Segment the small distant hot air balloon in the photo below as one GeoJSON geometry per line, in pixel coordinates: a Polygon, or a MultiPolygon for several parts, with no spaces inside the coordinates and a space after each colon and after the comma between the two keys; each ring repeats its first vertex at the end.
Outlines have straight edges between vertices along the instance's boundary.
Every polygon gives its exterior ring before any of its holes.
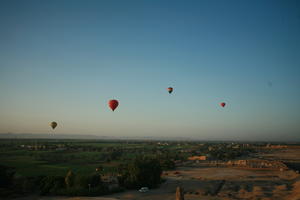
{"type": "Polygon", "coordinates": [[[221,102],[220,105],[223,107],[225,107],[226,103],[225,102],[221,102]]]}
{"type": "Polygon", "coordinates": [[[53,122],[50,123],[50,126],[53,128],[51,129],[55,129],[57,127],[57,123],[53,121],[53,122]]]}
{"type": "Polygon", "coordinates": [[[113,99],[114,100],[109,100],[108,104],[109,106],[112,110],[113,111],[118,107],[119,103],[118,101],[113,99]]]}
{"type": "Polygon", "coordinates": [[[271,87],[273,86],[273,83],[270,81],[268,81],[268,86],[271,87]]]}
{"type": "Polygon", "coordinates": [[[172,87],[168,87],[167,89],[170,94],[173,92],[173,88],[172,87]]]}

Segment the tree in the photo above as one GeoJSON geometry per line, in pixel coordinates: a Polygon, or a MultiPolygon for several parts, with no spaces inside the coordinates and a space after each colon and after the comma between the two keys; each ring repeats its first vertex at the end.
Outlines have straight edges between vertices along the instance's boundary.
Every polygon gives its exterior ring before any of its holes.
{"type": "Polygon", "coordinates": [[[72,171],[73,170],[69,170],[65,178],[65,183],[67,187],[72,187],[74,185],[75,175],[72,171]]]}
{"type": "Polygon", "coordinates": [[[161,181],[161,175],[162,171],[159,160],[153,158],[141,157],[137,157],[132,163],[120,165],[118,169],[120,175],[119,180],[121,185],[125,187],[130,189],[142,187],[156,187],[161,181]]]}
{"type": "Polygon", "coordinates": [[[13,177],[15,173],[14,169],[12,168],[0,165],[0,189],[1,187],[3,188],[7,188],[12,186],[13,177]]]}
{"type": "Polygon", "coordinates": [[[170,160],[172,159],[166,158],[161,157],[159,160],[160,160],[160,164],[162,169],[165,170],[171,170],[175,169],[175,165],[174,161],[170,160]]]}
{"type": "Polygon", "coordinates": [[[86,188],[92,187],[91,188],[100,186],[102,185],[101,176],[98,174],[93,174],[91,175],[80,175],[76,176],[75,182],[75,186],[77,187],[86,188]]]}
{"type": "Polygon", "coordinates": [[[65,188],[65,186],[64,177],[58,176],[47,176],[41,180],[40,186],[40,190],[41,194],[59,194],[60,191],[65,188]]]}
{"type": "Polygon", "coordinates": [[[182,188],[181,187],[177,187],[176,190],[176,200],[184,200],[184,193],[182,188]]]}

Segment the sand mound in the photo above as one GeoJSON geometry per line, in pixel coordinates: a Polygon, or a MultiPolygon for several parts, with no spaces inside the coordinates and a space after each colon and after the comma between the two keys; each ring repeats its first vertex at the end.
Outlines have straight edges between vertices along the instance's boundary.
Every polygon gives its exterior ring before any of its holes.
{"type": "Polygon", "coordinates": [[[300,200],[300,180],[296,181],[293,185],[293,186],[291,194],[286,197],[286,200],[300,200]]]}

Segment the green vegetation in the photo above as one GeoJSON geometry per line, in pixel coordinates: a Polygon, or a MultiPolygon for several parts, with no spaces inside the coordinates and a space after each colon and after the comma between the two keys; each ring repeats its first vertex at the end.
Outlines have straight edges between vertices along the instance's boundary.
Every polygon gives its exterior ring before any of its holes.
{"type": "Polygon", "coordinates": [[[131,189],[136,189],[145,186],[152,188],[157,187],[158,185],[161,181],[161,175],[162,171],[159,160],[158,159],[142,157],[138,157],[132,162],[127,164],[121,165],[120,165],[118,170],[120,175],[119,177],[119,181],[120,185],[126,188],[131,189]]]}
{"type": "Polygon", "coordinates": [[[44,195],[66,195],[70,196],[77,195],[91,196],[105,194],[118,191],[125,189],[135,189],[146,186],[152,188],[159,186],[161,179],[162,170],[172,170],[176,168],[175,163],[180,163],[187,162],[188,157],[198,155],[205,155],[211,160],[217,159],[222,160],[234,159],[252,153],[254,148],[235,143],[212,143],[163,141],[165,142],[151,141],[101,141],[79,140],[46,140],[18,139],[12,140],[4,139],[0,141],[0,158],[1,162],[0,185],[0,196],[9,196],[19,194],[27,194],[38,193],[44,195]]]}

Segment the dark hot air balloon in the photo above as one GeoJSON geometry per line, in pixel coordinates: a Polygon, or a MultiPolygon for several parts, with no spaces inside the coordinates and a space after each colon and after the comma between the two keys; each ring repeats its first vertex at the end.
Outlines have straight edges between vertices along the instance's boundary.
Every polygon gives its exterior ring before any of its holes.
{"type": "Polygon", "coordinates": [[[167,89],[170,94],[173,92],[173,88],[172,87],[168,87],[167,89]]]}
{"type": "Polygon", "coordinates": [[[220,105],[223,107],[225,107],[226,103],[225,102],[221,102],[220,105]]]}
{"type": "Polygon", "coordinates": [[[57,127],[57,123],[53,121],[53,122],[50,123],[50,126],[53,128],[51,129],[55,129],[57,127]]]}
{"type": "Polygon", "coordinates": [[[118,101],[113,99],[114,100],[110,100],[108,103],[109,106],[112,110],[113,111],[118,107],[119,103],[118,101]]]}

